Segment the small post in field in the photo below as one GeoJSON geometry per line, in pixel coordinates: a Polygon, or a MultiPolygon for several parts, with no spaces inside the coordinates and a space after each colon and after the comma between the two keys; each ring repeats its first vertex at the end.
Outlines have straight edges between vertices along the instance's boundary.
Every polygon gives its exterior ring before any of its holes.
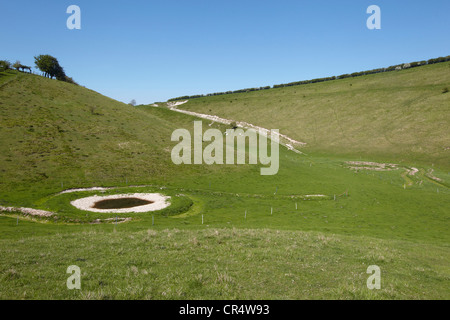
{"type": "Polygon", "coordinates": [[[154,224],[154,215],[152,215],[152,227],[154,224]]]}
{"type": "Polygon", "coordinates": [[[296,201],[295,205],[296,211],[298,208],[297,202],[296,201]]]}
{"type": "Polygon", "coordinates": [[[204,223],[204,215],[202,213],[202,226],[204,223]]]}
{"type": "Polygon", "coordinates": [[[245,210],[245,220],[247,215],[247,210],[245,210]]]}

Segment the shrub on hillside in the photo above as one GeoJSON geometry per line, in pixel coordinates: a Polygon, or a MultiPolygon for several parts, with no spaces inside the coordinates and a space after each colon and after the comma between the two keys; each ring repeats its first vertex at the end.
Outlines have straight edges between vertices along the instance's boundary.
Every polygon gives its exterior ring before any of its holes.
{"type": "Polygon", "coordinates": [[[78,83],[74,81],[72,77],[65,76],[65,79],[63,81],[77,85],[78,85],[78,83]]]}
{"type": "Polygon", "coordinates": [[[20,70],[18,69],[22,66],[20,62],[20,61],[17,60],[12,66],[12,67],[18,71],[20,70]]]}
{"type": "Polygon", "coordinates": [[[5,60],[0,60],[0,72],[5,71],[11,69],[11,63],[9,61],[5,60]]]}

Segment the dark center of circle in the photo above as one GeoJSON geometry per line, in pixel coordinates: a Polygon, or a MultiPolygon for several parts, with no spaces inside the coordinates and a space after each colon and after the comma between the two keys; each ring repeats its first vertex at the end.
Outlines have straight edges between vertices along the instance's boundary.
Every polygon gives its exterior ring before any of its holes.
{"type": "Polygon", "coordinates": [[[153,201],[145,200],[137,198],[131,197],[127,198],[111,199],[96,201],[93,207],[93,208],[100,209],[114,209],[129,208],[154,203],[153,201]]]}

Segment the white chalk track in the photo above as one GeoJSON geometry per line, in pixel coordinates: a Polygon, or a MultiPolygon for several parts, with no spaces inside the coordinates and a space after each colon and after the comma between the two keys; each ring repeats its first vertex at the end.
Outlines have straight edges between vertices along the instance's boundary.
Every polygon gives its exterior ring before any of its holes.
{"type": "Polygon", "coordinates": [[[160,210],[169,206],[170,204],[169,199],[171,198],[168,196],[164,196],[158,193],[136,193],[132,194],[122,194],[102,196],[96,196],[98,195],[78,199],[70,202],[72,205],[81,210],[100,213],[140,213],[152,211],[160,210]],[[138,198],[144,200],[151,201],[154,203],[129,208],[113,209],[100,209],[94,208],[95,204],[99,201],[106,200],[126,198],[138,198]]]}

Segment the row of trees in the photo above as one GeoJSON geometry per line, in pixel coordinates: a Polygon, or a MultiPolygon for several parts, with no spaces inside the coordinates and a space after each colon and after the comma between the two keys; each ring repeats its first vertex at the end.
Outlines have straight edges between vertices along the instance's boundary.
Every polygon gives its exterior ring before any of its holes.
{"type": "Polygon", "coordinates": [[[67,76],[64,71],[63,67],[61,66],[56,58],[50,55],[39,55],[34,57],[36,66],[39,70],[43,72],[45,77],[53,78],[54,76],[58,80],[76,84],[72,78],[67,76]]]}
{"type": "MultiPolygon", "coordinates": [[[[293,86],[315,83],[320,82],[329,81],[348,78],[377,73],[386,72],[410,68],[421,66],[429,64],[433,64],[448,61],[450,61],[450,56],[446,56],[432,59],[402,64],[390,66],[386,68],[380,68],[366,71],[356,72],[349,74],[344,74],[337,76],[328,77],[309,80],[299,81],[283,84],[272,85],[272,88],[288,87],[293,86]]],[[[184,96],[170,99],[167,101],[172,101],[192,99],[196,98],[219,95],[235,93],[239,93],[270,89],[270,85],[265,87],[243,89],[232,91],[213,93],[204,95],[204,94],[188,96],[184,96]]]]}
{"type": "Polygon", "coordinates": [[[207,94],[194,95],[190,96],[183,96],[175,98],[170,99],[167,101],[173,101],[191,99],[203,97],[215,96],[220,95],[236,93],[250,92],[254,91],[265,90],[272,88],[270,86],[266,86],[264,87],[260,87],[241,89],[233,91],[220,92],[207,94]]]}
{"type": "MultiPolygon", "coordinates": [[[[51,79],[55,78],[58,80],[76,84],[74,80],[66,75],[62,66],[61,66],[56,58],[50,55],[46,54],[47,55],[39,55],[34,57],[36,66],[42,73],[43,71],[43,76],[51,79]]],[[[31,72],[31,66],[22,65],[19,60],[12,64],[6,60],[0,60],[0,71],[3,71],[14,68],[18,71],[22,70],[23,71],[28,70],[31,72]]]]}
{"type": "Polygon", "coordinates": [[[64,70],[60,65],[57,59],[56,58],[49,55],[39,55],[34,57],[36,67],[44,73],[44,77],[51,78],[55,77],[58,80],[62,80],[66,77],[64,70]]]}

